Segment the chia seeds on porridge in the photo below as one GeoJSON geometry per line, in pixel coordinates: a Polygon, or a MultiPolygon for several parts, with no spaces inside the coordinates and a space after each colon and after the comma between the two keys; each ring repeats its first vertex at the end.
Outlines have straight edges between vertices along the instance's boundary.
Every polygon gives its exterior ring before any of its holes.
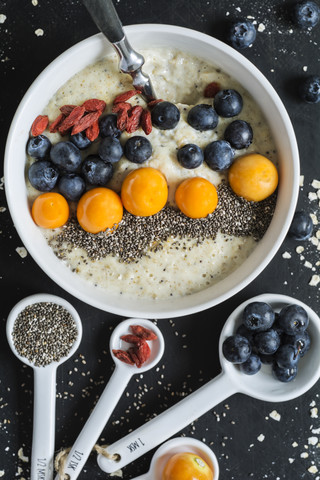
{"type": "MultiPolygon", "coordinates": [[[[154,127],[148,137],[153,149],[152,156],[142,165],[160,170],[168,182],[168,203],[160,212],[148,217],[135,216],[125,211],[123,218],[116,229],[94,234],[84,231],[79,225],[73,211],[68,222],[61,228],[42,231],[53,251],[70,269],[91,283],[112,293],[121,293],[128,296],[154,298],[158,299],[191,294],[220,281],[240,266],[253,250],[266,231],[272,218],[276,201],[276,193],[261,202],[248,201],[236,195],[226,183],[227,175],[225,171],[212,171],[205,162],[195,169],[184,169],[177,160],[177,150],[184,145],[192,143],[203,149],[210,142],[221,139],[227,126],[238,118],[251,124],[253,131],[253,141],[247,149],[235,150],[235,158],[248,153],[257,153],[264,155],[277,165],[277,155],[270,131],[259,108],[243,87],[221,70],[185,53],[170,49],[155,49],[142,52],[146,60],[145,71],[151,76],[158,97],[176,104],[181,116],[178,125],[170,130],[161,130],[154,127]],[[212,100],[203,96],[204,88],[211,82],[217,82],[222,89],[236,89],[243,97],[243,109],[239,115],[230,119],[219,117],[219,123],[213,130],[199,131],[191,127],[187,121],[188,112],[194,104],[212,104],[212,100]],[[177,187],[184,179],[198,176],[207,179],[218,189],[218,205],[215,211],[207,217],[198,219],[188,218],[176,208],[174,196],[177,187]]],[[[113,99],[121,93],[133,88],[129,77],[118,73],[116,56],[110,56],[76,74],[57,92],[44,111],[51,121],[58,116],[60,105],[79,105],[89,98],[98,98],[107,102],[106,113],[110,113],[113,99]]],[[[114,174],[106,186],[119,193],[126,174],[142,166],[123,158],[114,167],[114,174]]],[[[121,144],[134,135],[148,136],[140,129],[134,134],[122,133],[120,139],[121,144]]],[[[27,181],[30,203],[40,194],[27,181]]],[[[130,98],[131,105],[147,106],[141,96],[130,98]]],[[[53,144],[62,140],[59,133],[45,133],[53,144]]],[[[86,155],[97,152],[98,139],[86,151],[86,155]]]]}

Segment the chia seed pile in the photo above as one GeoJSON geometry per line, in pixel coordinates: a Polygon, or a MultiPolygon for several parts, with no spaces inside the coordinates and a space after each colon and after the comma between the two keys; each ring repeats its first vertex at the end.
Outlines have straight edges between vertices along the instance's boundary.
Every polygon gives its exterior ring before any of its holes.
{"type": "Polygon", "coordinates": [[[17,317],[14,323],[12,335],[13,342],[17,352],[36,366],[45,366],[68,355],[78,335],[76,324],[71,314],[63,307],[54,303],[48,302],[42,302],[27,306],[17,317]]]}
{"type": "Polygon", "coordinates": [[[74,217],[59,232],[51,238],[49,242],[58,258],[65,259],[66,249],[80,248],[84,249],[91,260],[98,260],[109,255],[117,256],[120,261],[128,263],[134,262],[151,251],[156,251],[162,248],[165,241],[170,237],[187,238],[195,239],[199,245],[207,238],[215,239],[218,231],[224,234],[238,237],[251,236],[257,241],[263,237],[271,221],[274,212],[276,201],[276,193],[261,202],[250,202],[235,195],[227,184],[222,182],[217,189],[219,201],[216,210],[205,218],[201,219],[190,219],[172,206],[167,206],[155,215],[147,217],[140,217],[132,215],[125,211],[123,218],[116,230],[93,234],[87,232],[82,229],[74,217]]]}

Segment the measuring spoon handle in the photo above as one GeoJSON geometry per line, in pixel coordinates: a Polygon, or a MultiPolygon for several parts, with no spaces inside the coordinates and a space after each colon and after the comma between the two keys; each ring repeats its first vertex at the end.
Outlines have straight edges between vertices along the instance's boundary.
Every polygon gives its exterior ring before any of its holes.
{"type": "MultiPolygon", "coordinates": [[[[103,430],[122,394],[131,376],[127,369],[116,366],[114,371],[97,403],[80,433],[67,457],[64,473],[69,475],[69,480],[74,480],[78,477],[102,431],[103,430]]],[[[54,479],[59,480],[59,474],[54,479]]]]}
{"type": "Polygon", "coordinates": [[[55,443],[55,417],[56,395],[56,368],[48,366],[34,369],[34,401],[32,451],[31,456],[31,480],[52,480],[53,476],[53,462],[55,443]]]}
{"type": "Polygon", "coordinates": [[[116,462],[99,454],[98,459],[98,464],[103,471],[110,473],[122,468],[171,437],[210,409],[230,396],[237,392],[237,388],[225,373],[222,373],[215,378],[170,408],[118,441],[107,447],[108,454],[119,454],[120,460],[116,462]]]}

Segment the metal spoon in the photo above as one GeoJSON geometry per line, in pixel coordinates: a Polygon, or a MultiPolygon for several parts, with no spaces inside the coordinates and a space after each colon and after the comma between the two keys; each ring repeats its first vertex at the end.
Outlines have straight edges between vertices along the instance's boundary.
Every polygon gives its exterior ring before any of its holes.
{"type": "Polygon", "coordinates": [[[71,357],[77,349],[80,343],[82,335],[82,326],[80,318],[77,312],[72,305],[62,298],[53,295],[45,294],[37,294],[25,298],[15,305],[8,316],[6,329],[8,342],[13,352],[17,357],[21,361],[34,369],[34,385],[33,432],[31,462],[31,473],[30,480],[51,480],[53,477],[53,463],[55,443],[55,417],[56,395],[56,373],[57,367],[71,357]],[[27,358],[20,355],[17,351],[14,344],[12,335],[13,331],[14,323],[20,313],[27,307],[37,303],[47,303],[45,302],[53,303],[61,306],[71,314],[76,324],[78,335],[67,356],[63,357],[57,362],[53,362],[45,366],[36,366],[30,362],[27,358]]]}
{"type": "Polygon", "coordinates": [[[133,49],[128,40],[125,34],[120,20],[113,4],[111,0],[83,0],[83,3],[89,12],[93,20],[99,29],[106,37],[113,46],[120,57],[119,67],[121,72],[126,74],[130,74],[133,80],[133,86],[145,96],[148,102],[156,98],[156,96],[149,76],[142,72],[141,68],[145,62],[144,57],[133,49]]]}

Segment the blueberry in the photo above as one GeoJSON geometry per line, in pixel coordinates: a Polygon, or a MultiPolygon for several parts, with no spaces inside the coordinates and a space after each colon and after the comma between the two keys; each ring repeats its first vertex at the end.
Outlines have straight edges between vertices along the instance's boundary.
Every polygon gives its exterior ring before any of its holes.
{"type": "Polygon", "coordinates": [[[259,353],[266,355],[271,355],[275,353],[278,349],[280,345],[280,338],[277,332],[271,328],[269,330],[257,333],[254,338],[254,344],[257,349],[259,353]]]}
{"type": "Polygon", "coordinates": [[[243,49],[248,47],[255,41],[256,37],[256,30],[254,26],[251,22],[247,21],[239,21],[232,24],[229,31],[228,39],[233,47],[237,49],[243,49]]]}
{"type": "Polygon", "coordinates": [[[203,162],[204,157],[202,149],[198,146],[194,144],[186,144],[178,150],[177,155],[178,160],[181,166],[188,169],[193,169],[199,167],[203,162]]]}
{"type": "Polygon", "coordinates": [[[278,366],[285,369],[290,368],[297,365],[299,361],[300,358],[298,350],[293,346],[288,344],[285,344],[280,346],[275,355],[275,361],[278,366]]]}
{"type": "Polygon", "coordinates": [[[149,140],[142,136],[134,136],[129,138],[126,143],[124,147],[124,153],[127,159],[135,163],[140,164],[144,162],[149,159],[152,154],[152,146],[149,140]]]}
{"type": "Polygon", "coordinates": [[[271,328],[274,322],[275,318],[275,314],[273,310],[270,305],[264,302],[259,302],[255,301],[248,304],[245,308],[243,312],[243,323],[245,327],[251,331],[258,332],[265,331],[271,328]]]}
{"type": "Polygon", "coordinates": [[[84,192],[86,187],[85,182],[83,178],[77,174],[72,173],[68,173],[63,175],[60,179],[58,183],[58,188],[60,193],[68,200],[73,201],[78,201],[81,196],[84,192]]]}
{"type": "Polygon", "coordinates": [[[38,136],[30,138],[27,143],[27,154],[35,158],[42,159],[46,157],[48,155],[52,145],[49,139],[44,135],[38,135],[38,136]]]}
{"type": "Polygon", "coordinates": [[[121,158],[123,154],[123,150],[119,140],[118,139],[114,137],[109,136],[107,137],[102,139],[102,140],[99,146],[99,157],[106,162],[114,163],[118,162],[121,158]]]}
{"type": "Polygon", "coordinates": [[[313,230],[313,223],[310,215],[302,211],[297,211],[294,215],[293,220],[289,229],[288,235],[294,239],[300,241],[306,240],[311,237],[313,230]]]}
{"type": "Polygon", "coordinates": [[[111,137],[119,138],[121,134],[121,132],[117,127],[117,115],[115,114],[108,114],[100,119],[99,124],[100,131],[100,135],[102,138],[111,137]]]}
{"type": "Polygon", "coordinates": [[[238,115],[241,111],[243,106],[243,102],[242,97],[236,90],[230,89],[221,90],[215,95],[214,100],[214,107],[217,113],[222,117],[229,118],[238,115]]]}
{"type": "Polygon", "coordinates": [[[261,368],[261,360],[258,355],[257,355],[253,353],[249,357],[245,362],[240,364],[239,368],[241,372],[247,375],[253,375],[257,373],[261,368]]]}
{"type": "Polygon", "coordinates": [[[111,178],[113,173],[113,166],[110,162],[106,162],[102,160],[99,156],[95,155],[89,155],[82,164],[81,170],[84,177],[87,183],[91,185],[98,185],[102,186],[106,185],[111,178]]]}
{"type": "Polygon", "coordinates": [[[300,27],[305,29],[307,28],[311,29],[319,22],[320,14],[320,9],[318,5],[312,1],[308,0],[306,1],[302,1],[298,3],[294,6],[293,13],[293,18],[295,23],[300,27]]]}
{"type": "Polygon", "coordinates": [[[259,354],[260,359],[263,364],[268,365],[272,365],[274,362],[274,355],[271,355],[259,354]]]}
{"type": "Polygon", "coordinates": [[[32,164],[29,168],[28,173],[28,177],[31,184],[34,188],[40,191],[45,192],[51,191],[55,186],[57,182],[59,175],[59,170],[51,161],[47,160],[38,160],[32,164]]]}
{"type": "Polygon", "coordinates": [[[152,124],[158,128],[162,130],[173,129],[178,124],[180,117],[180,113],[177,107],[172,103],[164,101],[155,105],[151,112],[152,124]]]}
{"type": "Polygon", "coordinates": [[[92,143],[86,136],[85,132],[81,132],[79,133],[74,135],[70,135],[70,141],[75,145],[81,150],[88,148],[91,144],[92,143]]]}
{"type": "Polygon", "coordinates": [[[306,329],[304,332],[298,334],[292,335],[284,335],[283,342],[283,344],[287,344],[293,346],[298,352],[301,358],[302,357],[303,357],[308,350],[310,349],[311,341],[310,337],[306,329]]]}
{"type": "Polygon", "coordinates": [[[74,144],[69,141],[63,141],[59,142],[52,147],[50,151],[50,157],[53,163],[60,168],[63,172],[75,172],[81,164],[81,157],[80,150],[74,144]]]}
{"type": "Polygon", "coordinates": [[[275,363],[274,362],[272,371],[275,378],[280,381],[286,383],[291,381],[296,377],[297,373],[297,366],[296,366],[289,368],[282,368],[280,367],[275,363]]]}
{"type": "Polygon", "coordinates": [[[293,335],[304,332],[307,328],[309,323],[308,315],[305,309],[300,306],[295,304],[291,304],[283,308],[280,312],[279,319],[278,323],[285,333],[289,335],[293,335]]]}
{"type": "Polygon", "coordinates": [[[205,147],[204,154],[205,161],[212,170],[219,171],[225,170],[230,167],[234,159],[234,151],[231,146],[230,143],[224,140],[219,140],[210,143],[205,147]]]}
{"type": "Polygon", "coordinates": [[[303,80],[300,84],[299,88],[299,92],[301,99],[307,103],[314,104],[319,102],[320,100],[320,76],[316,75],[311,75],[303,80]]]}
{"type": "Polygon", "coordinates": [[[252,347],[253,343],[254,337],[254,332],[251,330],[249,330],[242,324],[237,328],[236,333],[246,338],[247,338],[251,345],[252,347]]]}
{"type": "Polygon", "coordinates": [[[253,132],[250,124],[245,121],[241,120],[235,120],[228,125],[225,131],[224,136],[225,140],[229,142],[233,148],[237,149],[241,149],[246,148],[252,143],[253,137],[253,132]]]}
{"type": "Polygon", "coordinates": [[[218,115],[214,109],[210,105],[206,104],[198,104],[190,109],[188,114],[187,119],[188,124],[198,131],[202,131],[213,130],[218,124],[219,119],[218,115]]]}
{"type": "Polygon", "coordinates": [[[227,337],[223,343],[222,350],[224,355],[226,359],[232,363],[236,364],[240,364],[246,361],[249,357],[251,353],[251,346],[247,338],[243,337],[237,334],[232,336],[227,337]]]}

